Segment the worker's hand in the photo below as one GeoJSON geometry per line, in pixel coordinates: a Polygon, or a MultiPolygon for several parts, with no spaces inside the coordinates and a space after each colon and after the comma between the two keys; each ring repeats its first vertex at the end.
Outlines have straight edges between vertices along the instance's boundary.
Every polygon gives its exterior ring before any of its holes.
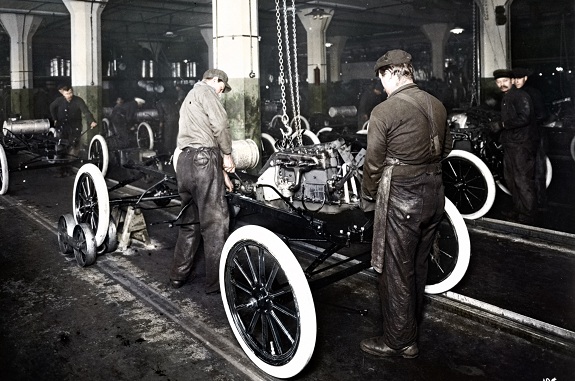
{"type": "Polygon", "coordinates": [[[223,167],[224,171],[230,173],[234,173],[235,171],[235,164],[231,154],[229,154],[223,156],[223,167]]]}
{"type": "Polygon", "coordinates": [[[226,171],[225,170],[223,171],[224,177],[224,181],[226,188],[228,192],[232,192],[234,188],[234,186],[226,171]]]}
{"type": "Polygon", "coordinates": [[[92,122],[90,125],[91,129],[95,128],[97,125],[97,123],[96,122],[92,122]]]}

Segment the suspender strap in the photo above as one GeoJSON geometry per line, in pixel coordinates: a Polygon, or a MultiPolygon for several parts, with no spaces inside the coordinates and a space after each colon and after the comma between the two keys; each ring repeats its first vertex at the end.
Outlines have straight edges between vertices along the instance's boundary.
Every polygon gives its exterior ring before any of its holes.
{"type": "Polygon", "coordinates": [[[431,110],[432,106],[427,98],[428,110],[425,110],[421,104],[417,102],[414,98],[407,94],[401,92],[394,95],[408,102],[414,106],[427,118],[428,122],[428,126],[430,130],[431,152],[432,156],[441,156],[441,147],[439,141],[436,124],[433,118],[431,110]]]}

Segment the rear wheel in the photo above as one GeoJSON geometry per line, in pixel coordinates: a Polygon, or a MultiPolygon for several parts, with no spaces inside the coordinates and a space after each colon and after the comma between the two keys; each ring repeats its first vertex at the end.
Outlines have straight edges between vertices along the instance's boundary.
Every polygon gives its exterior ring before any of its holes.
{"type": "Polygon", "coordinates": [[[284,242],[272,232],[260,226],[248,225],[235,230],[225,243],[220,262],[220,285],[223,303],[228,320],[236,338],[252,362],[265,372],[275,377],[288,378],[297,374],[305,367],[312,355],[316,341],[317,327],[314,303],[308,283],[299,263],[284,242]]]}
{"type": "Polygon", "coordinates": [[[495,199],[496,191],[494,178],[486,164],[480,158],[469,152],[461,150],[453,150],[443,162],[442,169],[445,192],[445,196],[453,202],[463,217],[469,219],[476,219],[482,217],[489,211],[493,204],[495,199]]]}
{"type": "Polygon", "coordinates": [[[107,143],[102,135],[95,135],[92,139],[89,146],[88,153],[88,159],[97,166],[100,170],[103,176],[106,175],[109,163],[109,153],[107,143]]]}
{"type": "Polygon", "coordinates": [[[95,165],[90,163],[82,166],[76,175],[73,192],[73,215],[77,224],[86,223],[90,226],[95,236],[96,246],[100,246],[104,241],[108,232],[108,226],[110,219],[110,210],[108,190],[103,175],[95,165]]]}
{"type": "Polygon", "coordinates": [[[139,148],[143,148],[152,150],[154,147],[154,138],[153,131],[150,125],[146,122],[143,122],[138,125],[137,132],[137,143],[139,148]]]}

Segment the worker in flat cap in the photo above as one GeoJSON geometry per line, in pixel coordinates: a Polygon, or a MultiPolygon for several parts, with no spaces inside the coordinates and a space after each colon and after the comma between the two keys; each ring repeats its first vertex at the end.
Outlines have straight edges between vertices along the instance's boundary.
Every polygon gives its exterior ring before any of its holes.
{"type": "Polygon", "coordinates": [[[537,201],[538,209],[545,210],[547,206],[546,178],[547,176],[547,158],[546,154],[547,148],[547,140],[544,125],[548,118],[549,114],[541,91],[528,82],[528,78],[533,74],[532,70],[525,68],[513,68],[513,82],[516,88],[523,90],[529,94],[533,104],[533,109],[537,123],[537,129],[539,136],[539,144],[536,157],[535,170],[535,185],[537,197],[537,201]]]}
{"type": "Polygon", "coordinates": [[[235,165],[232,155],[232,142],[227,113],[220,99],[220,95],[231,90],[226,73],[219,69],[209,69],[204,73],[202,81],[196,83],[184,99],[180,111],[179,128],[177,140],[177,148],[182,151],[177,159],[176,168],[179,193],[182,205],[181,222],[170,273],[170,283],[173,288],[182,287],[190,275],[198,249],[202,240],[205,262],[205,294],[214,294],[219,292],[219,259],[225,242],[228,236],[229,213],[225,196],[226,187],[230,191],[234,188],[227,174],[235,172],[235,165]]]}
{"type": "Polygon", "coordinates": [[[514,85],[514,75],[512,70],[500,69],[493,72],[497,86],[504,94],[501,105],[501,121],[497,122],[500,130],[499,141],[503,147],[504,180],[512,196],[513,204],[513,209],[501,213],[506,217],[514,221],[525,224],[533,224],[535,220],[537,209],[535,181],[535,164],[537,151],[539,144],[539,138],[533,104],[529,94],[514,85]]]}
{"type": "Polygon", "coordinates": [[[364,212],[373,214],[374,222],[371,263],[378,276],[380,299],[383,318],[382,335],[362,340],[360,347],[364,352],[380,357],[395,357],[412,358],[417,357],[419,352],[417,342],[418,324],[422,315],[428,258],[432,248],[438,225],[444,213],[444,191],[440,161],[450,153],[452,139],[447,127],[447,115],[445,107],[437,98],[422,90],[414,82],[414,71],[411,54],[402,50],[396,49],[387,52],[377,60],[374,70],[388,97],[374,108],[370,116],[367,138],[367,150],[363,168],[362,199],[364,212]]]}

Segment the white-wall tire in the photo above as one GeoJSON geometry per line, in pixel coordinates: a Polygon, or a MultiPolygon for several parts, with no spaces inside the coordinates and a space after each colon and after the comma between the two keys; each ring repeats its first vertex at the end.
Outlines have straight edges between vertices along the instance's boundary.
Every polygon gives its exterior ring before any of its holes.
{"type": "MultiPolygon", "coordinates": [[[[546,188],[548,188],[550,184],[552,179],[553,173],[552,165],[550,159],[546,156],[545,155],[546,167],[546,188]]],[[[508,195],[512,195],[511,194],[503,178],[502,180],[498,180],[496,183],[499,188],[505,193],[508,195]]]]}
{"type": "Polygon", "coordinates": [[[476,219],[484,216],[492,208],[496,194],[496,188],[493,176],[486,164],[477,156],[467,151],[461,150],[452,150],[448,157],[442,162],[443,179],[445,190],[445,194],[455,205],[463,217],[467,219],[476,219]]]}
{"type": "Polygon", "coordinates": [[[3,195],[7,193],[9,185],[9,171],[7,158],[6,153],[2,145],[0,145],[0,195],[3,195]]]}
{"type": "Polygon", "coordinates": [[[154,148],[154,136],[153,131],[148,122],[143,122],[138,125],[136,133],[138,147],[153,150],[154,148]]]}
{"type": "Polygon", "coordinates": [[[76,224],[87,223],[94,232],[96,247],[100,246],[104,241],[108,232],[108,226],[110,219],[110,209],[108,192],[105,180],[102,174],[96,165],[89,163],[82,166],[76,174],[73,191],[73,214],[76,224]]]}
{"type": "Polygon", "coordinates": [[[220,288],[225,311],[233,333],[244,351],[253,363],[266,373],[279,378],[288,378],[297,375],[308,363],[313,353],[317,334],[316,314],[312,295],[306,278],[299,263],[285,243],[271,231],[257,225],[246,225],[233,232],[225,243],[220,261],[220,288]],[[278,330],[276,337],[271,334],[270,326],[278,330]],[[269,333],[269,340],[262,339],[262,333],[269,333]]]}
{"type": "Polygon", "coordinates": [[[465,223],[461,215],[453,203],[446,198],[445,201],[445,212],[444,217],[438,229],[437,238],[439,241],[439,252],[435,258],[432,254],[429,260],[428,281],[425,288],[426,294],[436,294],[446,292],[455,286],[464,276],[468,268],[471,254],[469,234],[465,223]]]}
{"type": "Polygon", "coordinates": [[[96,134],[92,139],[89,146],[88,151],[88,160],[93,161],[100,170],[103,176],[107,175],[107,171],[109,164],[109,153],[108,146],[106,141],[102,135],[96,134]]]}

